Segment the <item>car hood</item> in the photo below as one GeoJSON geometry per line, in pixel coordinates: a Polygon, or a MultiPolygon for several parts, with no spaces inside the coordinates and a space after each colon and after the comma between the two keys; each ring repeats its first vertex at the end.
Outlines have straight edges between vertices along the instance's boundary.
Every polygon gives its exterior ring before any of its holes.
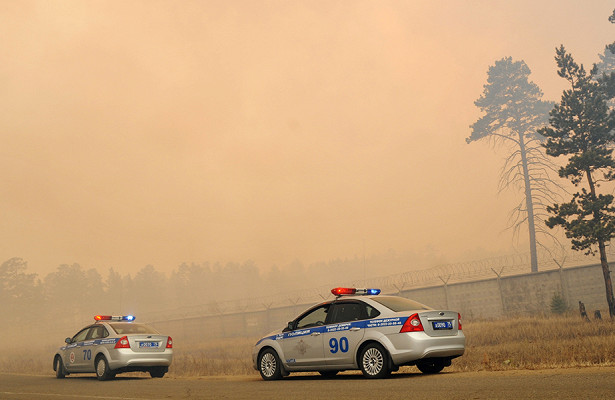
{"type": "Polygon", "coordinates": [[[283,329],[277,329],[275,330],[274,330],[265,335],[264,335],[259,339],[263,339],[268,337],[273,336],[280,334],[283,334],[283,329]]]}

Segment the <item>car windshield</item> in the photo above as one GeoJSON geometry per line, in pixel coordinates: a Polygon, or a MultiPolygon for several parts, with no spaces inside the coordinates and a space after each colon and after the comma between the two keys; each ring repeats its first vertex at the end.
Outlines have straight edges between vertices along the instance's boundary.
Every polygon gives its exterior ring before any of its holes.
{"type": "Polygon", "coordinates": [[[132,334],[158,334],[160,333],[150,326],[144,324],[134,323],[112,323],[108,325],[110,325],[116,333],[121,335],[132,334]]]}
{"type": "Polygon", "coordinates": [[[431,308],[425,305],[415,301],[406,298],[395,296],[376,296],[371,298],[371,299],[396,312],[408,311],[419,310],[431,310],[431,308]]]}

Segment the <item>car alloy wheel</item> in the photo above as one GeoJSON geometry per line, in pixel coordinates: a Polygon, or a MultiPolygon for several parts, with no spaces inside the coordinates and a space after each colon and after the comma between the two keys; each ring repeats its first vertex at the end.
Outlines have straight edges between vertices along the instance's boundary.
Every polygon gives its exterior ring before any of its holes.
{"type": "Polygon", "coordinates": [[[105,381],[103,380],[108,380],[114,377],[115,375],[110,369],[107,361],[104,356],[100,355],[96,360],[96,364],[95,365],[96,369],[96,373],[98,380],[105,381]]]}
{"type": "Polygon", "coordinates": [[[61,357],[57,356],[55,360],[56,378],[61,379],[65,377],[66,376],[66,372],[61,357]]]}
{"type": "Polygon", "coordinates": [[[264,380],[276,380],[281,378],[281,368],[279,360],[276,353],[272,349],[268,349],[261,353],[259,360],[259,370],[261,375],[264,380]]]}
{"type": "Polygon", "coordinates": [[[379,344],[373,343],[363,349],[360,359],[361,363],[360,362],[361,369],[365,377],[372,378],[383,378],[389,375],[390,372],[388,362],[388,358],[387,354],[379,344]]]}

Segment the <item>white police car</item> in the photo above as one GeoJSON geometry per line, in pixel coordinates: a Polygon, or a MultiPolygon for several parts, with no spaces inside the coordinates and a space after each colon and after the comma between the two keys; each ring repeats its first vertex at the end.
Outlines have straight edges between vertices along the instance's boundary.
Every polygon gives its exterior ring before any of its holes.
{"type": "Polygon", "coordinates": [[[171,337],[162,335],[153,328],[145,324],[134,322],[135,316],[106,316],[98,315],[94,317],[96,322],[84,328],[72,337],[65,339],[66,345],[60,348],[54,356],[53,367],[57,378],[63,378],[67,375],[74,373],[90,373],[95,372],[98,380],[106,380],[114,378],[117,373],[137,371],[149,372],[152,378],[162,378],[168,370],[173,358],[173,342],[171,337]]]}
{"type": "Polygon", "coordinates": [[[398,296],[379,296],[380,289],[335,288],[331,292],[338,297],[334,300],[317,304],[300,315],[281,330],[272,332],[258,341],[253,350],[253,367],[261,373],[263,380],[274,380],[298,371],[317,371],[324,376],[335,376],[339,371],[360,369],[366,378],[384,378],[403,365],[415,365],[425,374],[439,373],[444,367],[451,365],[451,360],[462,355],[465,349],[465,337],[462,331],[461,318],[457,312],[434,310],[420,303],[398,296]]]}

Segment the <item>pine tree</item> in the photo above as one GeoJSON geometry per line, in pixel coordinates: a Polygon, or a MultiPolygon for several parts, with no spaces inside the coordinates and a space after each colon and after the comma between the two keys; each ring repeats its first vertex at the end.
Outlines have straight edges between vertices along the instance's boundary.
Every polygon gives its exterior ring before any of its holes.
{"type": "Polygon", "coordinates": [[[607,105],[608,97],[603,86],[595,79],[597,72],[596,66],[588,74],[582,65],[577,64],[571,55],[562,46],[556,50],[558,74],[570,83],[570,89],[564,90],[560,104],[556,105],[550,113],[550,125],[538,131],[547,138],[545,145],[547,154],[554,157],[564,156],[569,158],[567,164],[559,169],[559,175],[570,180],[577,187],[584,184],[580,191],[574,194],[570,202],[551,205],[548,209],[552,215],[546,222],[548,227],[563,226],[567,237],[571,240],[573,250],[594,254],[597,244],[605,282],[607,301],[611,317],[615,316],[615,303],[606,252],[606,245],[615,235],[615,209],[613,205],[614,195],[598,193],[600,180],[609,181],[615,180],[615,161],[612,156],[614,142],[615,114],[607,105]]]}
{"type": "Polygon", "coordinates": [[[536,222],[546,216],[546,204],[555,201],[555,185],[549,176],[554,170],[551,162],[546,157],[540,143],[544,138],[537,134],[537,129],[547,122],[549,110],[553,104],[542,100],[542,93],[539,87],[528,79],[531,71],[524,61],[513,61],[510,56],[497,61],[489,68],[487,84],[481,97],[474,103],[485,114],[471,126],[472,131],[471,136],[466,139],[467,144],[487,137],[497,143],[508,144],[509,153],[505,161],[500,178],[500,190],[516,185],[525,195],[511,215],[516,232],[525,221],[528,227],[531,263],[531,272],[537,272],[536,230],[545,233],[536,222]]]}
{"type": "Polygon", "coordinates": [[[568,307],[565,300],[560,293],[554,293],[554,294],[551,300],[550,307],[552,313],[557,314],[564,314],[568,309],[568,307]]]}

